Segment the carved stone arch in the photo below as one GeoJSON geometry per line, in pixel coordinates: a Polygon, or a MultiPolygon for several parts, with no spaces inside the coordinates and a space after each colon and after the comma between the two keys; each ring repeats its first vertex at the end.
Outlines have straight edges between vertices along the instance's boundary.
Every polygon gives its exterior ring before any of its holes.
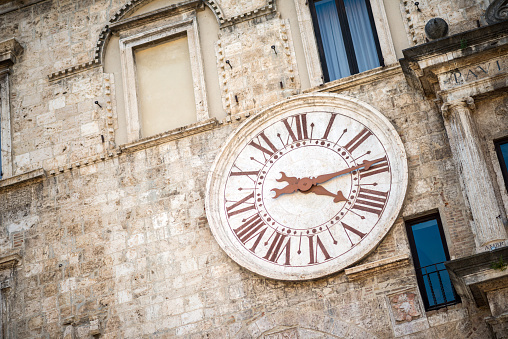
{"type": "Polygon", "coordinates": [[[293,338],[303,338],[316,335],[326,335],[331,338],[366,338],[373,339],[377,338],[375,335],[358,326],[331,316],[318,312],[310,312],[303,310],[300,312],[291,310],[284,312],[275,312],[264,315],[248,325],[239,330],[235,337],[245,337],[263,339],[284,337],[293,338]]]}
{"type": "MultiPolygon", "coordinates": [[[[141,7],[155,0],[131,0],[124,5],[114,14],[113,14],[108,23],[101,31],[96,45],[94,61],[96,61],[101,64],[102,64],[105,51],[105,47],[109,38],[111,34],[109,27],[112,23],[116,23],[130,14],[141,7]]],[[[210,8],[215,15],[220,26],[224,21],[224,15],[222,10],[215,0],[202,0],[202,2],[210,8]]]]}

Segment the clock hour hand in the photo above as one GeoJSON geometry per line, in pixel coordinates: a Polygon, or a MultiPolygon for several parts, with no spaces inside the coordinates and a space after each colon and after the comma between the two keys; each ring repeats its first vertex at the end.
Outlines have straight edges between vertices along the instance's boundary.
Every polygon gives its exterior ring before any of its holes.
{"type": "Polygon", "coordinates": [[[281,178],[280,179],[276,179],[277,182],[286,182],[291,185],[297,184],[299,180],[298,178],[294,177],[288,177],[284,172],[280,172],[281,176],[281,178]]]}
{"type": "Polygon", "coordinates": [[[275,188],[270,191],[275,191],[275,196],[272,198],[276,198],[283,194],[287,194],[292,193],[298,190],[298,188],[297,184],[299,180],[298,178],[294,177],[288,177],[284,172],[280,172],[281,176],[281,178],[280,179],[276,179],[277,182],[287,182],[288,184],[287,186],[281,189],[279,189],[275,188]]]}
{"type": "Polygon", "coordinates": [[[298,187],[295,185],[290,184],[285,187],[281,189],[274,188],[270,191],[274,191],[275,193],[274,199],[278,197],[283,194],[287,194],[295,192],[298,190],[298,187]]]}
{"type": "Polygon", "coordinates": [[[349,200],[345,198],[343,194],[340,190],[335,194],[329,191],[323,187],[321,186],[312,186],[309,190],[304,192],[305,193],[313,193],[317,195],[322,195],[334,197],[334,202],[336,203],[349,200]]]}

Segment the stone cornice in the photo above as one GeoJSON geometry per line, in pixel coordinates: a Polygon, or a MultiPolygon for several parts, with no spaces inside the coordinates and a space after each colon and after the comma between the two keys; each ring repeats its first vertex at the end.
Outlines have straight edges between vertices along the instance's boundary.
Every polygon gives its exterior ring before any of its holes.
{"type": "Polygon", "coordinates": [[[398,74],[402,74],[402,70],[400,64],[396,63],[388,66],[380,67],[364,72],[340,79],[315,87],[306,90],[302,93],[323,92],[328,92],[339,93],[344,90],[357,86],[364,84],[371,83],[375,81],[382,80],[386,80],[387,77],[393,76],[398,74]]]}
{"type": "Polygon", "coordinates": [[[11,253],[11,254],[0,257],[0,270],[11,269],[17,265],[21,260],[21,256],[17,253],[11,253]]]}
{"type": "Polygon", "coordinates": [[[475,29],[432,41],[427,43],[403,50],[404,58],[400,60],[403,71],[409,84],[413,87],[420,90],[429,97],[440,97],[445,92],[459,92],[452,95],[454,97],[470,90],[470,95],[482,94],[466,88],[473,86],[480,92],[496,90],[503,86],[500,80],[495,80],[501,75],[490,74],[486,76],[481,73],[483,79],[450,85],[441,83],[446,72],[454,72],[469,67],[486,66],[482,64],[490,60],[499,64],[500,56],[508,54],[508,21],[500,23],[475,29]],[[483,84],[478,83],[483,80],[483,84]]]}
{"type": "Polygon", "coordinates": [[[222,28],[226,27],[245,21],[250,20],[257,17],[275,12],[275,0],[267,0],[266,5],[251,11],[234,16],[220,22],[220,27],[222,28]]]}
{"type": "Polygon", "coordinates": [[[486,292],[507,286],[508,280],[508,270],[497,270],[492,268],[492,263],[499,261],[501,257],[508,258],[508,247],[503,247],[490,251],[480,253],[470,256],[445,262],[445,266],[449,273],[455,287],[461,296],[473,299],[478,307],[488,305],[488,301],[485,294],[486,292]]]}
{"type": "Polygon", "coordinates": [[[19,185],[22,185],[43,180],[45,176],[45,171],[42,168],[18,175],[5,179],[0,179],[0,192],[6,189],[15,187],[19,185]]]}
{"type": "Polygon", "coordinates": [[[21,55],[24,49],[23,48],[16,39],[13,38],[0,42],[0,68],[8,67],[16,62],[17,57],[21,55]]]}
{"type": "Polygon", "coordinates": [[[359,265],[345,270],[345,273],[349,280],[352,281],[360,280],[369,276],[372,276],[389,270],[394,269],[405,266],[409,264],[409,253],[399,255],[383,259],[365,264],[359,265]]]}
{"type": "Polygon", "coordinates": [[[508,36],[508,21],[507,21],[496,24],[482,27],[439,39],[434,40],[427,43],[406,49],[402,51],[404,55],[404,59],[414,61],[431,57],[435,55],[445,54],[449,52],[459,51],[465,56],[476,53],[478,50],[477,46],[485,45],[486,48],[496,48],[497,44],[491,45],[492,41],[508,36]]]}
{"type": "Polygon", "coordinates": [[[127,144],[120,146],[120,149],[122,153],[132,152],[152,147],[168,142],[192,135],[196,134],[216,128],[219,124],[217,119],[213,118],[204,121],[189,125],[166,132],[149,137],[127,144]]]}
{"type": "Polygon", "coordinates": [[[185,126],[166,132],[130,143],[122,145],[116,148],[75,162],[71,162],[57,168],[47,170],[50,176],[56,176],[63,173],[76,170],[102,162],[106,161],[113,158],[118,157],[123,153],[129,153],[145,149],[185,137],[196,134],[216,128],[222,124],[214,118],[205,121],[185,126]]]}
{"type": "Polygon", "coordinates": [[[30,6],[43,1],[48,1],[46,0],[2,0],[4,1],[0,1],[0,15],[4,14],[30,6]]]}
{"type": "Polygon", "coordinates": [[[113,24],[109,25],[109,29],[114,33],[120,31],[137,27],[174,15],[184,12],[197,9],[203,2],[200,0],[190,0],[182,3],[175,4],[156,10],[143,14],[130,18],[123,19],[113,24]]]}

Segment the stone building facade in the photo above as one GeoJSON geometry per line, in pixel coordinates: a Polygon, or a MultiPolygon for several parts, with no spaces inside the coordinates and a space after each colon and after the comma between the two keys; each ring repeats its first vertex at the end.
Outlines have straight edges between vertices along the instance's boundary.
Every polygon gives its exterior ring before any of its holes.
{"type": "Polygon", "coordinates": [[[1,148],[0,213],[0,338],[414,338],[505,338],[508,334],[508,255],[507,240],[508,182],[502,149],[508,134],[508,39],[507,2],[483,0],[430,0],[417,2],[402,0],[368,0],[368,9],[381,65],[330,81],[319,37],[316,11],[319,1],[293,0],[0,0],[0,142],[1,148]],[[255,124],[257,117],[275,114],[276,108],[297,100],[311,109],[320,95],[358,103],[381,113],[393,127],[402,142],[407,160],[407,187],[402,207],[383,238],[346,268],[309,280],[271,279],[248,270],[231,259],[214,236],[205,203],[211,196],[206,187],[213,163],[238,128],[255,124]],[[449,255],[434,278],[425,277],[415,251],[415,235],[410,229],[431,217],[437,219],[442,238],[429,241],[443,244],[449,255]],[[448,23],[448,35],[431,41],[425,34],[426,23],[439,16],[448,23]],[[443,281],[448,275],[455,290],[452,300],[436,301],[434,288],[444,292],[443,281]]]}

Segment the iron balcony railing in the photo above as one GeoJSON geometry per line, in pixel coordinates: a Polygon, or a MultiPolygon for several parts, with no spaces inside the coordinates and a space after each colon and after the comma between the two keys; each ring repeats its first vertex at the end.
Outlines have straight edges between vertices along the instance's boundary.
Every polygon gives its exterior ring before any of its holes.
{"type": "Polygon", "coordinates": [[[425,307],[427,311],[449,306],[460,302],[460,298],[453,287],[448,273],[443,262],[420,267],[422,268],[416,268],[417,277],[424,299],[425,307]]]}

